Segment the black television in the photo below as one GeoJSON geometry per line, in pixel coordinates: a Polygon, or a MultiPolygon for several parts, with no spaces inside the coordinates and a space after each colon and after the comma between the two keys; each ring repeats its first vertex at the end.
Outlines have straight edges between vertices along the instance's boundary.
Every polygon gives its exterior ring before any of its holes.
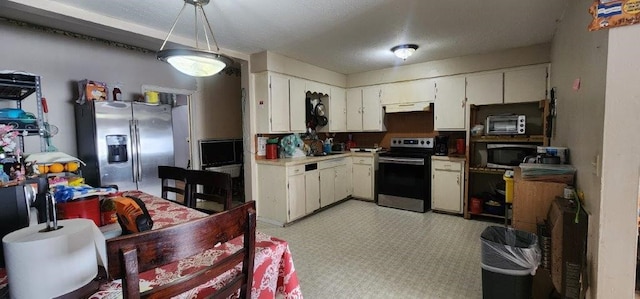
{"type": "Polygon", "coordinates": [[[243,159],[242,155],[243,151],[243,139],[208,139],[199,141],[201,169],[204,169],[210,167],[215,167],[234,164],[243,164],[243,159]]]}

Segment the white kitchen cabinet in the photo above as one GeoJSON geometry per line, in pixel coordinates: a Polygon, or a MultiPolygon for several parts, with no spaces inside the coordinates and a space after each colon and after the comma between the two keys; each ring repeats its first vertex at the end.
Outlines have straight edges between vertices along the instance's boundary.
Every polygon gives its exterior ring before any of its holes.
{"type": "Polygon", "coordinates": [[[347,110],[346,93],[345,89],[337,87],[331,87],[330,93],[329,104],[329,132],[343,132],[347,131],[347,110]]]}
{"type": "Polygon", "coordinates": [[[504,71],[504,103],[515,103],[539,101],[547,98],[547,82],[548,74],[546,65],[540,65],[538,66],[504,71]]]}
{"type": "Polygon", "coordinates": [[[305,209],[307,215],[319,209],[320,207],[320,172],[317,170],[313,170],[311,171],[306,171],[304,175],[305,177],[305,202],[306,204],[305,209]]]}
{"type": "Polygon", "coordinates": [[[464,180],[464,160],[459,159],[451,160],[447,157],[438,157],[432,156],[432,195],[431,193],[432,200],[431,205],[433,210],[449,212],[458,214],[462,214],[463,210],[464,180]]]}
{"type": "Polygon", "coordinates": [[[384,111],[381,104],[380,100],[381,94],[381,88],[378,86],[372,86],[363,88],[362,95],[362,131],[383,131],[385,130],[383,122],[384,111]]]}
{"type": "MultiPolygon", "coordinates": [[[[290,166],[273,165],[265,164],[258,164],[257,170],[258,176],[258,188],[260,196],[256,202],[256,206],[258,218],[267,222],[278,225],[283,225],[311,213],[319,208],[319,193],[320,191],[319,172],[316,168],[305,172],[305,164],[290,166]]],[[[316,163],[310,163],[311,166],[316,163]]]]}
{"type": "Polygon", "coordinates": [[[289,203],[289,210],[288,221],[292,221],[306,215],[306,199],[305,195],[306,191],[305,181],[305,177],[304,173],[300,173],[302,174],[290,175],[288,178],[287,183],[289,203]]]}
{"type": "Polygon", "coordinates": [[[435,90],[434,81],[431,79],[421,79],[419,80],[415,80],[403,82],[387,84],[384,85],[381,100],[382,105],[393,104],[405,104],[423,102],[433,102],[435,98],[435,90]]]}
{"type": "Polygon", "coordinates": [[[289,96],[289,110],[290,128],[290,132],[306,132],[306,80],[301,79],[297,78],[289,78],[289,87],[290,91],[289,96]]]}
{"type": "Polygon", "coordinates": [[[287,132],[290,130],[289,99],[289,78],[281,75],[266,72],[255,75],[255,84],[257,111],[256,115],[257,119],[257,133],[263,133],[287,132]]]}
{"type": "Polygon", "coordinates": [[[353,190],[352,195],[357,198],[367,200],[374,201],[375,172],[376,166],[374,157],[353,157],[353,165],[352,180],[353,190]]]}
{"type": "Polygon", "coordinates": [[[350,163],[348,163],[349,158],[340,158],[321,162],[317,165],[320,170],[320,203],[321,207],[324,207],[338,201],[342,200],[350,195],[350,163]]]}
{"type": "Polygon", "coordinates": [[[452,77],[446,77],[436,80],[436,93],[434,107],[434,128],[438,131],[456,131],[465,130],[465,113],[466,102],[465,95],[465,77],[461,76],[456,76],[452,77]]]}
{"type": "Polygon", "coordinates": [[[336,201],[341,200],[351,195],[351,167],[345,164],[335,167],[335,174],[336,172],[335,181],[335,186],[334,197],[336,201]]]}
{"type": "Polygon", "coordinates": [[[384,111],[380,101],[380,96],[382,91],[380,86],[370,86],[368,87],[347,89],[347,131],[385,131],[386,129],[383,122],[384,111]]]}
{"type": "Polygon", "coordinates": [[[347,89],[346,96],[347,120],[347,131],[362,131],[362,88],[351,88],[347,89]]]}
{"type": "Polygon", "coordinates": [[[335,171],[334,167],[330,167],[332,168],[328,168],[320,170],[320,206],[324,207],[331,204],[335,201],[335,171]]]}
{"type": "Polygon", "coordinates": [[[466,78],[466,92],[467,104],[481,105],[496,104],[503,104],[503,72],[495,72],[493,73],[487,73],[468,75],[466,78]]]}

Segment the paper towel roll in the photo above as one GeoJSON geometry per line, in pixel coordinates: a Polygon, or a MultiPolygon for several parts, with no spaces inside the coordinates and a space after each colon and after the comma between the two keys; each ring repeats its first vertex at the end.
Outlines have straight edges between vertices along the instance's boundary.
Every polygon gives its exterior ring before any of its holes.
{"type": "Polygon", "coordinates": [[[58,225],[63,227],[55,231],[47,232],[39,232],[47,227],[45,223],[29,227],[8,234],[2,239],[3,243],[10,294],[11,298],[19,299],[24,298],[32,299],[57,297],[77,289],[90,282],[97,274],[97,264],[106,265],[106,244],[103,236],[92,220],[84,219],[58,220],[58,225]]]}
{"type": "Polygon", "coordinates": [[[269,137],[257,137],[257,149],[258,147],[257,154],[259,156],[265,156],[266,154],[266,146],[268,138],[269,137]]]}

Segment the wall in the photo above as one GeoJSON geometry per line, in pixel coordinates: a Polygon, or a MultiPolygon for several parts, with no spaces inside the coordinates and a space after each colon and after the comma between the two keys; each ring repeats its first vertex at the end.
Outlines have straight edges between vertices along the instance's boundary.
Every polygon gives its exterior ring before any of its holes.
{"type": "MultiPolygon", "coordinates": [[[[550,145],[570,147],[571,162],[577,169],[577,188],[585,192],[586,209],[590,215],[590,227],[588,239],[588,258],[591,275],[591,295],[596,294],[599,273],[595,271],[600,263],[598,248],[598,242],[601,237],[598,231],[601,216],[600,175],[591,164],[602,153],[606,79],[608,31],[588,32],[585,27],[591,20],[586,8],[594,2],[590,0],[579,1],[570,1],[564,16],[560,22],[552,43],[551,58],[551,87],[557,87],[557,115],[554,126],[555,132],[550,145]],[[580,79],[581,83],[580,89],[576,91],[572,87],[575,79],[580,79]]],[[[622,298],[604,296],[603,298],[622,298]]]]}
{"type": "Polygon", "coordinates": [[[549,54],[550,44],[541,44],[528,47],[517,48],[501,51],[483,54],[473,55],[407,65],[355,74],[351,74],[347,76],[347,84],[348,88],[386,83],[444,76],[468,73],[536,64],[548,63],[550,60],[549,54]]]}
{"type": "MultiPolygon", "coordinates": [[[[141,86],[145,84],[180,89],[196,90],[196,81],[192,78],[181,74],[165,63],[155,60],[155,53],[144,53],[106,45],[102,43],[68,37],[63,35],[49,33],[8,24],[0,20],[0,34],[2,38],[0,44],[0,69],[9,70],[19,70],[37,74],[42,77],[42,95],[47,98],[49,109],[49,122],[59,128],[59,134],[52,138],[52,142],[59,150],[72,155],[76,155],[75,125],[73,107],[77,94],[76,80],[89,79],[104,82],[111,86],[119,82],[124,100],[130,100],[141,94],[141,86]]],[[[38,137],[27,137],[25,152],[40,152],[38,137]]],[[[24,110],[35,112],[35,96],[31,96],[23,105],[24,110]]]]}
{"type": "Polygon", "coordinates": [[[194,134],[194,141],[201,139],[224,138],[242,138],[242,112],[241,89],[241,77],[234,74],[226,75],[228,74],[220,73],[210,77],[199,79],[200,92],[202,100],[194,111],[197,118],[205,120],[199,128],[198,132],[194,134]]]}
{"type": "Polygon", "coordinates": [[[636,263],[637,215],[638,183],[640,176],[640,139],[637,132],[640,127],[640,85],[637,80],[640,76],[640,63],[637,58],[640,48],[640,25],[609,29],[606,88],[602,158],[602,175],[599,235],[598,245],[599,249],[597,272],[597,298],[634,298],[635,268],[636,263]]]}
{"type": "Polygon", "coordinates": [[[346,76],[342,74],[324,69],[304,62],[293,59],[271,52],[266,51],[251,55],[251,72],[254,73],[262,72],[267,70],[302,78],[344,88],[346,85],[346,76]]]}

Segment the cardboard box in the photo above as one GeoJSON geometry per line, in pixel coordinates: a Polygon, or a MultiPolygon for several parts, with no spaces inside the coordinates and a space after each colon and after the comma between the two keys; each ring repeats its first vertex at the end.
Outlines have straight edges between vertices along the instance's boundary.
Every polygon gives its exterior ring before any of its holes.
{"type": "Polygon", "coordinates": [[[588,223],[588,217],[585,211],[574,202],[563,198],[557,198],[553,202],[548,214],[548,221],[551,237],[551,276],[553,284],[560,294],[562,298],[575,299],[580,299],[582,292],[587,286],[582,276],[586,259],[586,250],[588,223]],[[578,223],[575,222],[576,216],[578,212],[578,223]]]}

